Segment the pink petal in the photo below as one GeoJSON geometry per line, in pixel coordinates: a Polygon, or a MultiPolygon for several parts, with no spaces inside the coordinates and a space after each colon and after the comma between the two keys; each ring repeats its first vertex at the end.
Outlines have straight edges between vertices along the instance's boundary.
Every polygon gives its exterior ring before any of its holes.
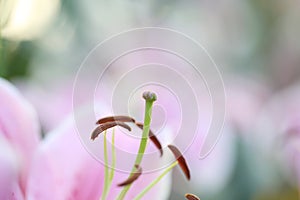
{"type": "Polygon", "coordinates": [[[33,162],[33,166],[29,176],[27,192],[27,198],[32,200],[39,199],[50,200],[57,199],[55,200],[80,199],[98,199],[102,188],[102,181],[104,176],[103,166],[90,156],[82,145],[73,124],[70,120],[49,134],[41,145],[33,162]]]}
{"type": "Polygon", "coordinates": [[[0,164],[1,162],[0,169],[0,199],[8,199],[12,200],[14,199],[19,200],[24,199],[20,188],[18,182],[18,176],[19,168],[18,159],[14,150],[13,149],[5,139],[0,135],[0,144],[1,148],[0,155],[0,164]]]}
{"type": "Polygon", "coordinates": [[[39,127],[36,113],[32,107],[20,94],[10,83],[5,80],[0,78],[0,128],[1,136],[5,137],[11,144],[15,150],[18,155],[20,155],[21,163],[22,167],[21,182],[22,189],[25,187],[25,182],[27,170],[29,166],[30,159],[38,144],[39,140],[39,135],[40,131],[39,127]]]}
{"type": "Polygon", "coordinates": [[[5,137],[15,146],[19,152],[27,156],[31,155],[37,146],[39,139],[40,128],[39,127],[37,116],[33,108],[20,94],[13,85],[3,79],[0,79],[0,97],[1,101],[0,118],[0,129],[5,137]]]}

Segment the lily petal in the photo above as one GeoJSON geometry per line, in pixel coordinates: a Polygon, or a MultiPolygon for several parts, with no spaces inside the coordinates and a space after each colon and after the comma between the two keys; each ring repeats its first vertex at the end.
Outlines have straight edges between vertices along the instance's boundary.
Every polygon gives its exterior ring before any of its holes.
{"type": "Polygon", "coordinates": [[[101,194],[104,175],[104,167],[99,163],[86,151],[81,143],[74,126],[70,119],[55,130],[50,134],[48,134],[38,150],[37,154],[34,159],[32,169],[29,176],[27,192],[27,198],[34,200],[42,199],[46,200],[50,200],[54,199],[58,200],[73,199],[99,199],[101,194]]]}
{"type": "Polygon", "coordinates": [[[27,156],[31,155],[37,146],[39,141],[40,129],[37,116],[35,111],[31,105],[27,102],[15,87],[5,80],[0,78],[0,97],[1,101],[0,118],[0,129],[2,133],[13,145],[21,153],[27,156]]]}
{"type": "Polygon", "coordinates": [[[19,166],[18,159],[15,152],[10,144],[0,135],[0,144],[1,148],[0,155],[0,164],[1,162],[0,169],[0,199],[12,199],[20,200],[24,199],[18,181],[19,166]]]}
{"type": "Polygon", "coordinates": [[[22,167],[21,180],[21,186],[23,190],[25,187],[26,175],[28,170],[30,161],[34,151],[37,147],[39,140],[39,136],[40,130],[38,121],[37,116],[32,106],[26,101],[15,87],[5,80],[0,78],[0,135],[4,137],[13,147],[18,155],[20,155],[21,163],[22,167]]]}

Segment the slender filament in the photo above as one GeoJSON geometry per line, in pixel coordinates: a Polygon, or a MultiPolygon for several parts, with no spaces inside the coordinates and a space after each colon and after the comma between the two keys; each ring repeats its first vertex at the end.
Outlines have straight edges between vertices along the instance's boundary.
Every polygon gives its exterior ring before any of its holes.
{"type": "Polygon", "coordinates": [[[113,129],[112,134],[112,150],[111,148],[112,152],[112,161],[110,173],[110,186],[113,179],[115,170],[116,161],[116,157],[115,144],[115,129],[113,129]]]}
{"type": "Polygon", "coordinates": [[[172,164],[167,168],[166,168],[164,172],[154,180],[140,193],[133,199],[135,200],[139,200],[150,190],[166,175],[176,166],[178,165],[178,161],[176,161],[172,164]]]}
{"type": "Polygon", "coordinates": [[[107,133],[105,130],[104,135],[104,163],[105,171],[104,184],[101,200],[105,200],[106,198],[109,187],[109,174],[108,161],[107,144],[107,136],[106,138],[107,133]]]}

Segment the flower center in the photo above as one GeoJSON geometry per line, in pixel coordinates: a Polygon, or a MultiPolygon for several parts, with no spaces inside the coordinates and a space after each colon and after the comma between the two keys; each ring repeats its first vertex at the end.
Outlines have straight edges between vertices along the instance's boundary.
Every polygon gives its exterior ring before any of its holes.
{"type": "MultiPolygon", "coordinates": [[[[105,169],[104,185],[101,198],[102,200],[106,199],[110,189],[112,181],[114,177],[114,170],[116,161],[115,144],[114,146],[115,136],[115,131],[113,128],[112,135],[112,158],[111,169],[109,169],[108,164],[107,141],[107,130],[116,126],[119,126],[128,130],[131,131],[131,127],[126,123],[132,123],[136,126],[143,130],[142,137],[140,141],[138,152],[129,177],[124,181],[117,185],[124,188],[122,190],[116,200],[123,200],[134,182],[135,181],[142,176],[142,168],[141,163],[143,159],[147,145],[148,139],[159,149],[161,157],[163,155],[163,151],[162,146],[160,142],[150,128],[152,116],[152,111],[153,103],[158,99],[155,93],[147,91],[143,93],[143,97],[145,100],[145,108],[144,123],[137,122],[134,118],[127,116],[113,116],[105,117],[100,119],[96,122],[97,126],[94,130],[91,135],[91,139],[94,140],[104,131],[104,141],[103,146],[105,169]]],[[[155,179],[134,198],[134,200],[139,200],[150,190],[166,175],[175,167],[179,165],[187,179],[190,180],[190,172],[186,161],[180,151],[176,146],[172,145],[168,145],[168,147],[173,154],[176,160],[169,166],[155,179]]],[[[186,194],[186,199],[198,199],[195,195],[190,194],[186,194]]]]}

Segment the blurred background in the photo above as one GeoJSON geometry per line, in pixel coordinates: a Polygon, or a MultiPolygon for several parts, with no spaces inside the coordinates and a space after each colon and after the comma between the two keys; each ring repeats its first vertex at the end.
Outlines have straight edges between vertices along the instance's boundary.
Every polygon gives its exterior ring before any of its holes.
{"type": "Polygon", "coordinates": [[[224,133],[216,149],[208,158],[195,165],[199,167],[198,181],[186,184],[175,171],[170,200],[182,199],[183,191],[198,194],[202,199],[219,200],[299,200],[300,180],[300,13],[300,2],[296,0],[275,0],[271,1],[251,0],[240,1],[236,0],[155,0],[151,1],[121,0],[102,1],[98,0],[81,1],[75,0],[0,0],[0,76],[10,81],[19,88],[21,92],[37,109],[43,129],[43,134],[50,130],[72,110],[71,100],[72,96],[72,86],[77,70],[88,53],[95,45],[114,34],[133,28],[154,26],[174,29],[189,35],[204,46],[218,65],[224,79],[227,98],[227,115],[224,133]],[[53,108],[62,108],[57,112],[53,112],[53,108]]]}

